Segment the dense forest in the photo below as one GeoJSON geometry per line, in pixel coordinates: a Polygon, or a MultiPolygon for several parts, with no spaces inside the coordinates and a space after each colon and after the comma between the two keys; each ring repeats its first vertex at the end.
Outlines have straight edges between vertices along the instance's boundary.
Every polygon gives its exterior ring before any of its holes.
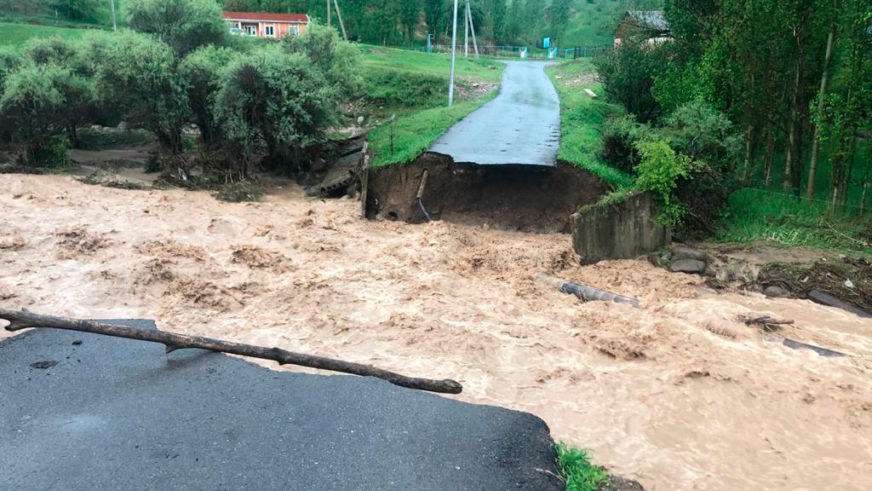
{"type": "MultiPolygon", "coordinates": [[[[545,36],[551,37],[562,47],[609,44],[622,12],[628,9],[649,9],[662,7],[662,0],[471,0],[471,12],[478,37],[486,44],[513,45],[535,45],[545,36]]],[[[438,44],[450,43],[451,18],[453,11],[453,0],[338,0],[344,22],[351,40],[384,45],[421,45],[429,32],[436,35],[438,44]]],[[[37,18],[48,22],[62,20],[109,25],[109,0],[0,0],[0,19],[37,18]]],[[[327,0],[222,0],[225,10],[277,12],[304,12],[326,24],[327,0]]],[[[124,11],[129,0],[115,0],[116,9],[124,11]]],[[[338,22],[334,8],[330,20],[338,22]]],[[[119,14],[119,22],[125,18],[119,14]]]]}
{"type": "Polygon", "coordinates": [[[676,153],[660,159],[655,179],[672,179],[675,193],[685,194],[679,213],[686,213],[701,228],[707,228],[727,197],[722,190],[745,186],[761,188],[810,200],[826,200],[831,211],[850,211],[867,207],[872,169],[872,5],[866,0],[702,0],[666,0],[665,12],[674,40],[661,43],[650,43],[645,30],[596,62],[608,98],[625,106],[632,117],[613,119],[604,129],[606,157],[616,164],[645,162],[643,150],[650,151],[650,140],[662,140],[676,153]]]}

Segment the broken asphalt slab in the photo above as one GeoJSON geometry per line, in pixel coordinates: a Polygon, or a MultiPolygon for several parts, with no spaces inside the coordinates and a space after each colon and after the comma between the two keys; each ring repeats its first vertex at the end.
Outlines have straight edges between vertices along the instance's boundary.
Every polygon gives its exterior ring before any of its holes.
{"type": "MultiPolygon", "coordinates": [[[[69,331],[35,329],[0,342],[0,365],[3,369],[0,406],[0,489],[13,489],[371,489],[562,489],[548,426],[534,415],[491,406],[473,405],[427,393],[396,387],[378,379],[341,375],[318,375],[273,371],[238,358],[199,350],[180,350],[166,356],[162,345],[69,331]]],[[[122,321],[137,328],[154,328],[153,321],[122,321]]]]}
{"type": "Polygon", "coordinates": [[[548,63],[538,62],[508,62],[501,81],[500,92],[498,96],[464,118],[436,141],[429,152],[451,156],[455,162],[473,163],[481,165],[526,165],[555,166],[560,139],[560,108],[557,92],[543,69],[548,63]]]}

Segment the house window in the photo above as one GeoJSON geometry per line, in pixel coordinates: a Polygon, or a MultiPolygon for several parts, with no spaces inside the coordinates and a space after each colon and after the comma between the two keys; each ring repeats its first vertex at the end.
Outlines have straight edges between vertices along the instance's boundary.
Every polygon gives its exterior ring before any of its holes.
{"type": "Polygon", "coordinates": [[[293,25],[292,27],[291,25],[291,30],[294,35],[299,35],[300,29],[298,25],[293,25]]]}
{"type": "Polygon", "coordinates": [[[274,25],[266,25],[265,28],[265,36],[270,37],[274,37],[275,35],[274,25]]]}
{"type": "Polygon", "coordinates": [[[252,25],[248,25],[245,29],[246,29],[246,34],[250,36],[256,36],[257,34],[257,27],[252,25]]]}

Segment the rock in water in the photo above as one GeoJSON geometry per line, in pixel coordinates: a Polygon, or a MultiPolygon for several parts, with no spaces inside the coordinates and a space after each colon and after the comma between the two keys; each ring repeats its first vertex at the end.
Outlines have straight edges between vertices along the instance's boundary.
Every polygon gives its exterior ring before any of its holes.
{"type": "Polygon", "coordinates": [[[671,250],[673,260],[689,259],[706,262],[707,258],[707,254],[703,251],[680,245],[675,245],[671,250]]]}
{"type": "Polygon", "coordinates": [[[670,271],[693,274],[702,274],[705,270],[705,264],[703,261],[692,259],[680,259],[673,262],[670,266],[670,271]]]}

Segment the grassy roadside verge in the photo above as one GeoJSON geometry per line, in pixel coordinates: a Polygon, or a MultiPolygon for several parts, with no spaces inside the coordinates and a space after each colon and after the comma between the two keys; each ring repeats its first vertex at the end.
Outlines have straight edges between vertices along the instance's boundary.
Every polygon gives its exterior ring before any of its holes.
{"type": "Polygon", "coordinates": [[[610,114],[624,112],[620,106],[605,102],[600,99],[592,99],[584,92],[585,88],[590,89],[602,97],[602,86],[596,79],[594,69],[589,59],[581,59],[549,67],[546,70],[560,97],[561,113],[561,143],[558,152],[558,158],[590,172],[616,188],[625,188],[632,185],[633,177],[603,162],[599,155],[601,149],[600,130],[605,120],[610,114]]]}
{"type": "Polygon", "coordinates": [[[559,442],[555,446],[558,456],[557,462],[561,477],[564,481],[566,491],[595,491],[609,482],[609,476],[603,468],[593,465],[590,461],[586,451],[571,447],[559,442]]]}
{"type": "Polygon", "coordinates": [[[457,77],[455,95],[457,101],[453,107],[446,107],[447,90],[450,57],[445,55],[362,45],[364,76],[368,101],[385,105],[376,112],[383,113],[391,112],[397,115],[396,121],[386,122],[370,132],[369,139],[374,167],[405,163],[415,159],[429,148],[434,141],[458,121],[496,96],[505,64],[488,59],[458,58],[456,69],[457,77]],[[491,87],[497,89],[483,92],[491,87]]]}
{"type": "Polygon", "coordinates": [[[432,144],[436,140],[458,121],[497,95],[495,90],[488,95],[478,100],[461,102],[451,107],[436,107],[427,109],[399,118],[394,122],[383,125],[370,133],[369,140],[373,158],[372,166],[376,167],[409,162],[424,153],[432,144]],[[393,152],[391,152],[391,132],[393,132],[393,152]]]}

